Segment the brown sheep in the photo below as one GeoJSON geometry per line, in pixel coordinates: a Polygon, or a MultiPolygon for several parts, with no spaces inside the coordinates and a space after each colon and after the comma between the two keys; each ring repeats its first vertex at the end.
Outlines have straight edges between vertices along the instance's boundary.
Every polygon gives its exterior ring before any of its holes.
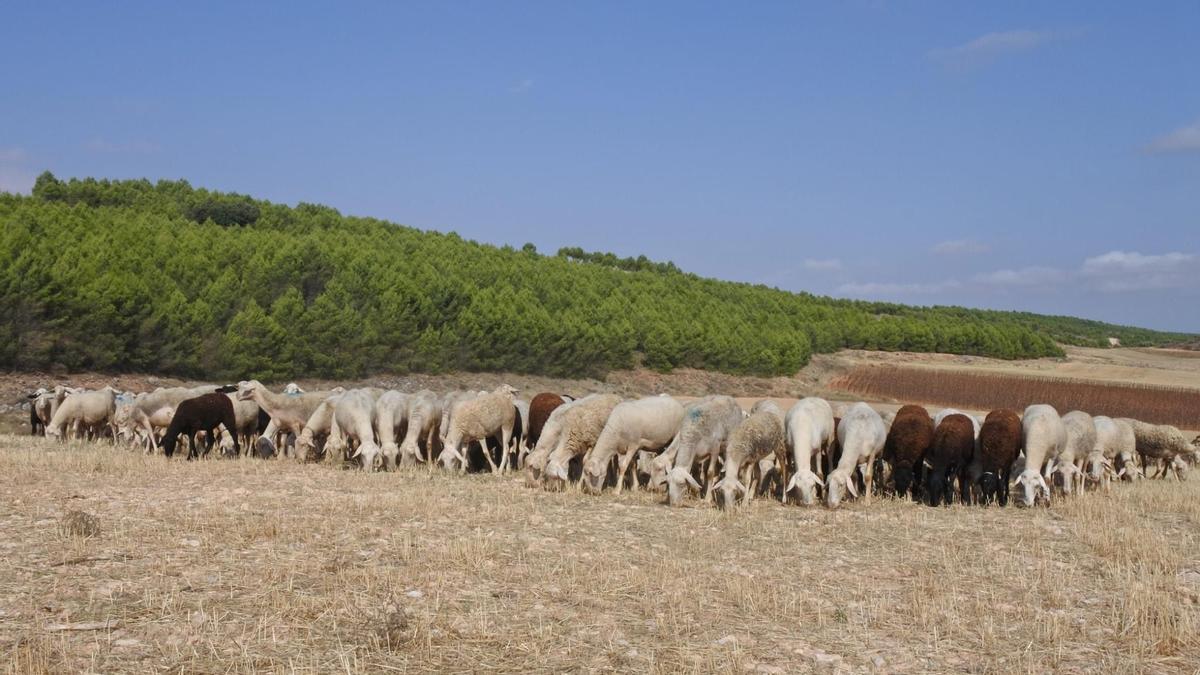
{"type": "Polygon", "coordinates": [[[969,502],[969,485],[968,472],[973,455],[975,442],[974,425],[970,418],[963,414],[953,414],[944,418],[935,430],[932,444],[923,463],[926,475],[925,488],[927,501],[930,506],[937,506],[943,502],[948,505],[951,501],[954,477],[958,477],[961,497],[964,503],[969,502]]]}
{"type": "Polygon", "coordinates": [[[1009,485],[1010,471],[1022,447],[1023,441],[1022,420],[1016,412],[1008,409],[997,409],[988,414],[980,430],[978,460],[980,473],[978,481],[982,503],[988,504],[995,500],[1002,506],[1007,505],[1009,485]]]}
{"type": "Polygon", "coordinates": [[[565,399],[559,394],[545,392],[535,395],[529,404],[529,420],[525,438],[525,445],[521,448],[517,466],[523,466],[525,456],[534,448],[551,413],[558,407],[565,403],[565,399]]]}
{"type": "Polygon", "coordinates": [[[897,496],[903,496],[911,490],[914,499],[919,498],[919,472],[926,453],[933,442],[934,434],[934,426],[933,421],[926,409],[916,405],[904,405],[897,413],[889,431],[883,452],[883,459],[891,465],[893,482],[897,496]]]}

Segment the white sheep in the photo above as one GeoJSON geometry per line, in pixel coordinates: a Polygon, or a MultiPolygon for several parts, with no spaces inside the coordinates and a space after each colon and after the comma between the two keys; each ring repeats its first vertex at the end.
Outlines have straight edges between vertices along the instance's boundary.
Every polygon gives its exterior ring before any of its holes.
{"type": "MultiPolygon", "coordinates": [[[[718,395],[700,399],[686,406],[678,433],[666,450],[650,463],[651,486],[657,487],[666,482],[668,494],[668,503],[673,506],[681,504],[688,486],[697,491],[701,491],[702,487],[691,474],[694,464],[699,461],[706,461],[705,480],[710,487],[715,477],[716,463],[732,431],[745,419],[746,415],[734,399],[728,396],[718,395]]],[[[706,498],[711,498],[712,492],[710,488],[706,498]]]]}
{"type": "Polygon", "coordinates": [[[364,471],[372,471],[376,469],[381,459],[381,450],[375,439],[376,413],[375,402],[375,393],[366,389],[354,389],[346,392],[338,397],[334,405],[334,423],[350,448],[354,450],[352,457],[360,457],[364,471]]]}
{"type": "Polygon", "coordinates": [[[873,487],[874,460],[880,454],[886,441],[887,431],[880,415],[868,405],[860,402],[846,409],[837,430],[837,439],[842,451],[837,465],[826,478],[826,503],[831,508],[837,508],[841,502],[843,489],[854,497],[858,496],[855,484],[854,470],[861,470],[865,485],[864,501],[869,506],[873,487]]]}
{"type": "Polygon", "coordinates": [[[1093,421],[1096,431],[1096,442],[1085,458],[1084,464],[1085,478],[1087,482],[1096,485],[1103,485],[1106,490],[1109,486],[1109,481],[1116,471],[1115,466],[1118,455],[1124,451],[1128,453],[1125,457],[1132,457],[1136,449],[1136,440],[1131,427],[1126,423],[1117,421],[1107,416],[1094,416],[1093,421]]]}
{"type": "Polygon", "coordinates": [[[1041,497],[1048,503],[1050,499],[1050,489],[1042,474],[1043,469],[1051,457],[1056,457],[1061,453],[1067,442],[1067,432],[1060,416],[1052,406],[1041,404],[1037,404],[1027,407],[1022,418],[1022,426],[1025,466],[1015,481],[1021,491],[1018,495],[1019,503],[1025,506],[1034,506],[1041,497]]]}
{"type": "Polygon", "coordinates": [[[784,502],[792,489],[798,489],[802,504],[810,506],[815,502],[817,485],[823,486],[823,461],[836,435],[833,411],[827,400],[816,397],[807,397],[799,401],[789,409],[785,417],[786,443],[792,454],[794,462],[793,473],[784,493],[784,502]]]}
{"type": "Polygon", "coordinates": [[[442,401],[431,391],[426,389],[418,392],[409,397],[406,414],[407,422],[407,430],[400,447],[401,459],[402,464],[412,461],[432,461],[442,415],[442,401]],[[425,443],[426,456],[422,457],[420,444],[425,443]]]}
{"type": "Polygon", "coordinates": [[[301,434],[308,419],[322,402],[337,392],[305,392],[296,387],[294,393],[273,393],[257,380],[239,381],[237,396],[239,400],[252,400],[271,417],[271,421],[259,440],[260,454],[267,457],[275,452],[270,440],[276,435],[301,434]]]}
{"type": "Polygon", "coordinates": [[[543,427],[542,432],[534,448],[525,458],[524,467],[526,471],[526,485],[532,487],[541,482],[550,454],[557,446],[562,433],[563,421],[563,415],[574,406],[588,399],[583,399],[568,401],[552,410],[543,427]]]}
{"type": "Polygon", "coordinates": [[[595,492],[601,491],[613,455],[618,457],[618,473],[615,491],[619,494],[622,490],[626,473],[638,450],[658,450],[667,446],[679,430],[684,413],[684,406],[670,396],[652,396],[636,400],[623,402],[615,406],[594,446],[584,457],[583,482],[585,487],[595,492]]]}
{"type": "Polygon", "coordinates": [[[92,391],[69,389],[67,395],[57,409],[46,429],[47,437],[63,440],[69,430],[76,438],[84,431],[93,432],[107,427],[115,411],[115,397],[118,392],[109,385],[101,389],[92,391]]]}
{"type": "Polygon", "coordinates": [[[1164,478],[1168,472],[1173,472],[1177,478],[1182,479],[1186,473],[1187,465],[1181,458],[1192,456],[1193,446],[1179,429],[1171,425],[1155,425],[1128,418],[1121,418],[1132,427],[1135,437],[1136,451],[1144,468],[1150,466],[1151,460],[1159,466],[1155,477],[1164,478]]]}
{"type": "MultiPolygon", "coordinates": [[[[317,452],[323,447],[319,445],[323,439],[329,439],[333,436],[334,414],[337,401],[344,394],[337,394],[330,397],[320,403],[306,421],[303,428],[295,440],[295,458],[301,462],[306,462],[316,457],[317,452]]],[[[323,449],[327,461],[334,462],[338,460],[336,456],[338,450],[345,451],[341,445],[341,435],[331,440],[326,440],[323,449]]]]}
{"type": "Polygon", "coordinates": [[[745,419],[730,433],[724,452],[723,476],[714,487],[722,493],[722,505],[726,508],[733,508],[738,492],[744,494],[743,503],[749,503],[753,496],[753,486],[748,488],[745,483],[754,483],[751,475],[758,467],[760,460],[773,456],[777,467],[786,461],[786,446],[784,438],[784,413],[773,401],[763,401],[754,406],[750,415],[745,419]],[[742,482],[739,478],[744,469],[746,481],[742,482]]]}
{"type": "Polygon", "coordinates": [[[1073,485],[1082,490],[1084,479],[1082,466],[1088,454],[1095,448],[1097,432],[1092,416],[1082,411],[1071,411],[1061,417],[1067,436],[1066,442],[1059,454],[1047,462],[1044,477],[1049,478],[1054,474],[1059,474],[1065,495],[1071,495],[1073,485]]]}
{"type": "Polygon", "coordinates": [[[448,421],[449,426],[441,461],[446,468],[451,468],[452,462],[457,461],[462,472],[467,470],[466,448],[473,442],[478,442],[484,447],[484,456],[493,472],[507,470],[513,430],[517,413],[513,400],[517,390],[509,385],[503,383],[492,392],[456,404],[448,421]],[[500,468],[496,465],[486,447],[486,439],[499,433],[501,442],[501,457],[500,468]]]}
{"type": "Polygon", "coordinates": [[[397,436],[406,433],[407,415],[410,395],[393,390],[389,390],[382,393],[376,401],[376,431],[385,465],[388,470],[392,470],[396,468],[400,451],[397,436]]]}
{"type": "Polygon", "coordinates": [[[584,398],[563,412],[560,417],[562,426],[559,432],[556,445],[547,458],[542,476],[544,482],[551,486],[564,484],[568,479],[568,467],[571,460],[586,453],[597,441],[611,412],[621,400],[619,396],[610,394],[595,394],[584,398]]]}

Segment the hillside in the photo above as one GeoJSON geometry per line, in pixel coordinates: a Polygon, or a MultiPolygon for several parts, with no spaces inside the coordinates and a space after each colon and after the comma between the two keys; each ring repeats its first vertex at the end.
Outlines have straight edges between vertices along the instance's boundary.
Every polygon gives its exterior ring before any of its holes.
{"type": "Polygon", "coordinates": [[[293,207],[195,188],[184,182],[58,180],[47,172],[39,178],[32,196],[0,195],[0,368],[161,372],[195,377],[354,377],[376,372],[504,371],[564,376],[595,375],[640,365],[663,371],[683,367],[741,374],[793,374],[815,353],[847,348],[984,355],[1008,359],[1062,354],[1057,343],[1099,347],[1112,335],[1128,347],[1194,342],[1194,336],[1033,314],[848,301],[697,277],[670,264],[567,249],[548,257],[527,244],[521,249],[480,244],[454,235],[422,231],[370,218],[348,217],[328,207],[302,203],[293,207]]]}

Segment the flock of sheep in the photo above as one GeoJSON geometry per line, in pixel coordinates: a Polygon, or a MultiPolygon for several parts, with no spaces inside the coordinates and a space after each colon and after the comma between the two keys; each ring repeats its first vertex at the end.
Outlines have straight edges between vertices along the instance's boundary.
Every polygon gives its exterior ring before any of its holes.
{"type": "Polygon", "coordinates": [[[1051,405],[1031,405],[1022,413],[997,409],[982,419],[948,408],[932,418],[922,406],[907,405],[883,417],[865,402],[833,407],[822,398],[806,397],[785,411],[769,399],[758,402],[747,414],[731,396],[712,395],[685,404],[665,394],[626,401],[610,393],[578,398],[543,392],[524,402],[508,384],[489,392],[411,393],[371,388],[307,392],[293,384],[276,394],[255,380],[236,385],[162,388],[137,395],[106,388],[88,391],[59,386],[29,394],[31,432],[61,439],[104,437],[173,456],[181,435],[187,438],[189,460],[217,446],[231,456],[253,447],[260,457],[291,455],[300,461],[343,459],[370,470],[418,462],[456,472],[525,470],[527,484],[559,490],[572,482],[595,494],[609,486],[619,493],[627,484],[666,491],[669,505],[680,505],[691,492],[727,507],[764,495],[809,506],[822,499],[832,509],[849,497],[870,502],[873,494],[896,494],[936,505],[949,502],[1006,504],[1012,487],[1019,505],[1049,503],[1053,486],[1064,494],[1148,476],[1183,478],[1200,457],[1200,436],[1190,442],[1178,428],[1073,411],[1060,416],[1051,405]]]}

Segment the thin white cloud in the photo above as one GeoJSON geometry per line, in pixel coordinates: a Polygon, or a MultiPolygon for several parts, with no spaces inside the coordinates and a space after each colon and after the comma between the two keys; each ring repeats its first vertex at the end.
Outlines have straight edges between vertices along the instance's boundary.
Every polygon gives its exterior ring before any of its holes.
{"type": "Polygon", "coordinates": [[[150,154],[158,152],[162,149],[157,143],[143,140],[135,140],[127,142],[115,142],[100,138],[94,138],[83,144],[86,150],[97,153],[109,153],[150,154]]]}
{"type": "Polygon", "coordinates": [[[1157,154],[1176,153],[1200,153],[1200,119],[1192,124],[1176,129],[1151,141],[1144,149],[1148,152],[1157,154]]]}
{"type": "Polygon", "coordinates": [[[991,248],[986,244],[973,240],[965,239],[960,240],[950,240],[941,242],[935,245],[932,249],[933,253],[940,255],[963,255],[978,254],[988,252],[991,248]]]}
{"type": "Polygon", "coordinates": [[[1145,290],[1175,289],[1200,287],[1200,269],[1196,255],[1178,252],[1148,255],[1136,252],[1113,251],[1085,260],[1079,274],[1089,285],[1103,292],[1123,292],[1145,290]]]}
{"type": "Polygon", "coordinates": [[[952,279],[939,282],[921,283],[873,282],[841,284],[837,289],[839,294],[864,297],[885,296],[933,295],[962,288],[962,283],[952,279]]]}
{"type": "Polygon", "coordinates": [[[828,259],[810,259],[803,260],[802,265],[805,270],[812,271],[840,271],[843,267],[841,260],[836,258],[828,259]]]}
{"type": "Polygon", "coordinates": [[[1051,292],[1069,289],[1084,292],[1107,294],[1157,290],[1200,290],[1200,255],[1180,252],[1145,254],[1139,252],[1112,251],[1088,258],[1075,268],[1042,266],[1002,269],[976,275],[965,281],[952,279],[936,282],[872,282],[843,284],[837,289],[840,294],[861,297],[928,296],[955,291],[967,293],[1051,292]]]}
{"type": "Polygon", "coordinates": [[[534,80],[530,78],[525,78],[518,81],[509,87],[508,91],[513,94],[523,94],[529,92],[534,86],[534,80]]]}
{"type": "Polygon", "coordinates": [[[933,50],[929,53],[930,57],[949,66],[964,67],[984,65],[1004,56],[1019,53],[1031,51],[1065,35],[1047,30],[1018,29],[987,33],[962,44],[949,48],[933,50]]]}
{"type": "Polygon", "coordinates": [[[1050,284],[1060,284],[1069,279],[1070,274],[1063,270],[1051,267],[1033,266],[1017,269],[1003,269],[984,274],[977,275],[972,279],[975,283],[987,286],[1000,287],[1029,287],[1050,284]]]}
{"type": "Polygon", "coordinates": [[[0,166],[0,192],[6,192],[20,194],[30,194],[36,178],[32,172],[19,167],[0,166]]]}

